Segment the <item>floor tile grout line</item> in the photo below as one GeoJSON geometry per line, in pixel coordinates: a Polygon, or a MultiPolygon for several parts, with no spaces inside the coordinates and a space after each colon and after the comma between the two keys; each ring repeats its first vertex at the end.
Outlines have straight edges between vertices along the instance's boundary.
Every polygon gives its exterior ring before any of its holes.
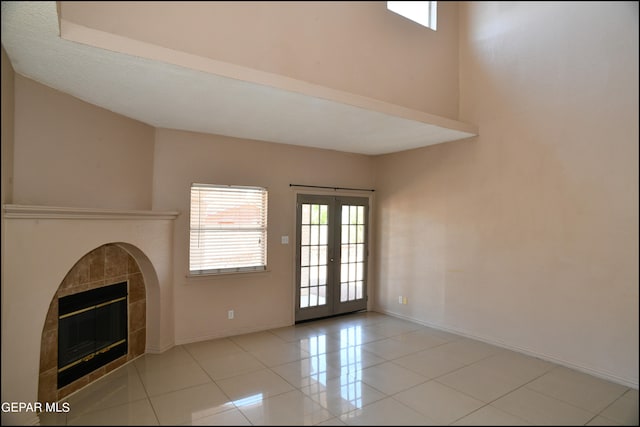
{"type": "MultiPolygon", "coordinates": [[[[556,365],[551,369],[519,387],[519,388],[524,387],[531,391],[535,392],[542,395],[559,401],[574,407],[590,413],[594,413],[591,410],[583,408],[573,403],[546,393],[526,386],[531,383],[558,368],[570,369],[560,365],[556,365]]],[[[628,392],[630,388],[625,386],[625,391],[602,409],[596,413],[596,416],[600,414],[605,410],[628,392]]],[[[592,377],[587,374],[583,374],[588,376],[592,377]]],[[[607,382],[609,381],[603,380],[601,380],[607,382]]],[[[604,418],[610,419],[606,417],[604,418]]]]}
{"type": "MultiPolygon", "coordinates": [[[[183,350],[189,354],[189,355],[200,369],[207,375],[211,381],[224,395],[233,406],[233,408],[221,412],[213,415],[217,415],[235,409],[237,409],[246,420],[246,417],[239,407],[235,403],[231,398],[217,383],[209,374],[200,363],[200,361],[191,353],[187,347],[183,345],[178,345],[183,348],[183,350]]],[[[157,397],[168,394],[183,391],[192,388],[201,386],[208,383],[197,384],[182,388],[165,392],[154,396],[150,396],[146,390],[146,387],[142,381],[142,382],[150,404],[158,421],[159,425],[163,425],[160,422],[160,418],[156,412],[151,399],[157,397]]],[[[200,417],[205,418],[206,416],[200,417]]],[[[252,423],[247,419],[248,422],[252,423]]],[[[245,350],[242,351],[246,352],[245,350]]]]}
{"type": "Polygon", "coordinates": [[[134,361],[134,367],[141,383],[147,397],[150,407],[151,407],[157,422],[158,422],[158,425],[162,425],[160,422],[160,418],[152,401],[145,383],[142,379],[142,376],[138,367],[134,361]]]}
{"type": "Polygon", "coordinates": [[[521,417],[508,412],[496,407],[492,406],[491,403],[485,403],[484,405],[459,418],[458,418],[450,423],[448,425],[452,425],[461,420],[477,412],[486,407],[491,406],[492,408],[505,413],[506,414],[530,424],[531,423],[527,420],[526,420],[521,417]]]}
{"type": "MultiPolygon", "coordinates": [[[[213,415],[217,415],[235,409],[241,414],[243,418],[247,420],[250,425],[254,425],[244,412],[243,413],[242,408],[237,405],[235,400],[232,399],[227,393],[207,371],[200,363],[200,362],[186,347],[185,349],[191,356],[198,365],[205,373],[216,387],[222,392],[228,401],[233,405],[233,409],[230,409],[213,415]]],[[[251,353],[239,344],[234,342],[237,345],[241,348],[243,352],[248,354],[255,358],[251,353]]],[[[271,369],[261,362],[263,361],[258,360],[266,369],[271,369]]],[[[240,375],[245,375],[243,374],[237,374],[240,375]]]]}
{"type": "Polygon", "coordinates": [[[603,408],[596,416],[601,416],[605,418],[614,422],[619,423],[619,421],[611,419],[611,418],[604,415],[603,416],[604,411],[605,411],[614,404],[625,396],[625,395],[632,389],[627,387],[627,389],[618,397],[610,403],[603,408]]]}
{"type": "Polygon", "coordinates": [[[185,347],[185,352],[186,350],[195,362],[202,370],[216,387],[223,393],[228,400],[228,401],[232,403],[237,410],[237,407],[231,398],[227,394],[216,382],[207,371],[201,364],[199,360],[191,353],[187,347],[185,347]]]}
{"type": "MultiPolygon", "coordinates": [[[[134,362],[143,356],[137,358],[127,362],[110,372],[109,374],[116,374],[121,369],[128,367],[132,367],[144,391],[145,396],[138,399],[130,400],[120,404],[103,407],[87,411],[77,417],[86,416],[84,415],[115,408],[144,400],[147,400],[153,411],[153,405],[152,405],[144,383],[134,362]]],[[[105,376],[100,378],[93,383],[88,384],[80,391],[90,389],[101,381],[103,382],[109,378],[113,379],[114,377],[109,377],[105,376]]],[[[70,417],[71,411],[65,414],[65,421],[64,425],[70,425],[69,422],[73,420],[70,417]]],[[[66,397],[61,401],[68,401],[67,398],[76,395],[74,394],[66,397]]],[[[157,421],[158,418],[154,411],[157,421]]]]}
{"type": "MultiPolygon", "coordinates": [[[[546,371],[532,379],[499,396],[488,402],[485,404],[489,405],[511,393],[512,393],[522,388],[526,388],[526,385],[540,378],[548,373],[550,371],[546,371]]],[[[476,397],[471,395],[466,392],[453,387],[441,382],[434,378],[435,381],[442,385],[450,388],[464,394],[477,400],[481,400],[476,397]]],[[[548,396],[542,393],[538,393],[549,397],[554,398],[552,396],[548,396]]],[[[439,378],[443,376],[449,374],[444,374],[437,378],[439,378]]],[[[464,367],[472,366],[470,365],[464,367]]],[[[510,415],[515,415],[514,413],[510,415]]]]}
{"type": "MultiPolygon", "coordinates": [[[[494,399],[488,403],[489,405],[506,396],[519,390],[524,388],[530,391],[548,398],[552,399],[570,406],[593,415],[594,413],[590,411],[583,408],[577,406],[573,404],[557,398],[527,387],[527,385],[549,373],[551,371],[548,371],[506,393],[494,399]]],[[[504,409],[497,408],[509,414],[521,419],[523,418],[504,409]]],[[[528,422],[532,422],[534,421],[526,420],[528,422]]],[[[599,414],[595,414],[594,417],[598,415],[599,414]]],[[[592,417],[590,420],[594,418],[592,417]]]]}

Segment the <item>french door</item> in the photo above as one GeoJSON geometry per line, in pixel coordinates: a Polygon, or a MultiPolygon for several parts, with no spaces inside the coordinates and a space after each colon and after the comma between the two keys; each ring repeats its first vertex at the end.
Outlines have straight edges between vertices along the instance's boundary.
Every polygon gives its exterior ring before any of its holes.
{"type": "Polygon", "coordinates": [[[297,199],[296,274],[296,322],[366,309],[367,301],[368,216],[368,199],[360,197],[341,197],[299,194],[297,199]]]}

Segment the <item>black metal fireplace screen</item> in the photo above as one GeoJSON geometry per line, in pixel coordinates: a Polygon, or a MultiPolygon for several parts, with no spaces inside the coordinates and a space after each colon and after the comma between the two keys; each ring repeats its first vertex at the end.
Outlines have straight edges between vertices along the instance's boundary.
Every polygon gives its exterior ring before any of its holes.
{"type": "Polygon", "coordinates": [[[60,298],[59,299],[58,342],[58,389],[89,373],[127,353],[128,349],[128,320],[127,281],[60,298]]]}

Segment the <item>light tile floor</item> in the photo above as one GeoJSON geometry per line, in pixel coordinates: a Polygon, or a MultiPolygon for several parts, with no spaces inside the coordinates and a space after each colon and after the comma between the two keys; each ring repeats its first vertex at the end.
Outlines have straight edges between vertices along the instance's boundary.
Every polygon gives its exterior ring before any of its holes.
{"type": "Polygon", "coordinates": [[[378,313],[366,312],[233,337],[177,346],[162,354],[146,354],[69,397],[70,412],[65,414],[41,414],[41,425],[615,425],[638,425],[638,391],[529,356],[378,313]]]}

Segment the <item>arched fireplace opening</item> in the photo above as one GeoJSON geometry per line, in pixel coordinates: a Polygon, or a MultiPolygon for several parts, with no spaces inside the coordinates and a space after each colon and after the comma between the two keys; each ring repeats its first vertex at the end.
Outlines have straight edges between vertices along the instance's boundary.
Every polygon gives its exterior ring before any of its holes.
{"type": "Polygon", "coordinates": [[[132,254],[116,243],[111,243],[100,246],[83,256],[70,270],[61,283],[51,302],[43,330],[41,344],[38,398],[40,402],[53,402],[58,401],[144,353],[146,336],[146,290],[144,278],[138,263],[132,254]]]}

